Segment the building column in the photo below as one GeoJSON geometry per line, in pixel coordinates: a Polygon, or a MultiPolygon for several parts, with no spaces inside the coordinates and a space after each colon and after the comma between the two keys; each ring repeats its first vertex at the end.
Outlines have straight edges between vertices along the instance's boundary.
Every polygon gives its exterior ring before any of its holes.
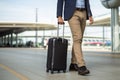
{"type": "Polygon", "coordinates": [[[38,45],[38,29],[36,27],[36,31],[34,32],[36,32],[35,37],[35,47],[38,47],[37,43],[38,45]]]}
{"type": "Polygon", "coordinates": [[[4,45],[5,47],[7,43],[7,39],[5,34],[4,39],[4,45]]]}
{"type": "Polygon", "coordinates": [[[112,52],[120,52],[120,39],[119,26],[119,8],[111,8],[111,37],[112,47],[111,45],[112,52]]]}
{"type": "Polygon", "coordinates": [[[10,47],[10,37],[8,33],[7,42],[7,46],[10,47]]]}
{"type": "Polygon", "coordinates": [[[11,37],[10,42],[11,48],[13,45],[13,33],[11,33],[11,37]]]}
{"type": "Polygon", "coordinates": [[[18,47],[18,34],[16,34],[16,47],[18,47]]]}
{"type": "Polygon", "coordinates": [[[1,41],[3,47],[4,43],[4,39],[3,35],[1,39],[2,43],[1,41]]]}

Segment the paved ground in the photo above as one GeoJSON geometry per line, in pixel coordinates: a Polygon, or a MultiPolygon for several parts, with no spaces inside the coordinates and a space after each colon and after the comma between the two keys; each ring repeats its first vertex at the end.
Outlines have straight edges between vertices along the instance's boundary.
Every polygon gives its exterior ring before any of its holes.
{"type": "Polygon", "coordinates": [[[84,51],[84,55],[87,65],[87,66],[91,72],[91,74],[86,76],[82,76],[77,74],[77,72],[69,72],[68,69],[70,63],[70,59],[71,55],[70,56],[70,51],[68,51],[67,64],[67,71],[66,73],[62,73],[62,72],[58,74],[58,73],[53,74],[49,73],[46,73],[46,61],[47,51],[43,49],[35,48],[0,48],[0,80],[120,80],[120,54],[112,54],[108,51],[92,51],[84,51]]]}

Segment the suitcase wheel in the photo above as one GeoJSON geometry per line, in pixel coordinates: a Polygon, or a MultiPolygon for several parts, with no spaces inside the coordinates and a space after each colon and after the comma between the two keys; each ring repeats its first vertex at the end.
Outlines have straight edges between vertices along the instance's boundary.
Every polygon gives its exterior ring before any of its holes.
{"type": "Polygon", "coordinates": [[[49,72],[49,69],[47,69],[46,72],[49,72]]]}
{"type": "Polygon", "coordinates": [[[64,73],[66,73],[66,70],[63,70],[64,73]]]}
{"type": "Polygon", "coordinates": [[[55,73],[53,72],[55,71],[51,70],[51,74],[55,73]]]}
{"type": "Polygon", "coordinates": [[[58,70],[58,73],[60,73],[60,70],[58,70]]]}

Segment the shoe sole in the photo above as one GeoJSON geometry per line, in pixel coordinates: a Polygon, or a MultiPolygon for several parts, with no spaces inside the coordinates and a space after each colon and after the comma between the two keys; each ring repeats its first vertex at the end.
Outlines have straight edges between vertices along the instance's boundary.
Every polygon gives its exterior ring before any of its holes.
{"type": "Polygon", "coordinates": [[[87,71],[85,72],[81,72],[83,73],[78,72],[79,75],[86,75],[90,73],[91,72],[87,71]]]}

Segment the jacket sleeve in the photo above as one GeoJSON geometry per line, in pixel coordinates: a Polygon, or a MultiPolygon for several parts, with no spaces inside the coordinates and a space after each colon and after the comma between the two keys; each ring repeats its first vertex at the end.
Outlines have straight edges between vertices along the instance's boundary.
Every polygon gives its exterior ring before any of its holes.
{"type": "Polygon", "coordinates": [[[62,17],[63,9],[64,0],[58,0],[57,3],[57,17],[60,16],[62,17]]]}
{"type": "Polygon", "coordinates": [[[92,16],[92,14],[90,6],[89,0],[87,0],[86,5],[87,3],[87,13],[88,17],[92,16]]]}

